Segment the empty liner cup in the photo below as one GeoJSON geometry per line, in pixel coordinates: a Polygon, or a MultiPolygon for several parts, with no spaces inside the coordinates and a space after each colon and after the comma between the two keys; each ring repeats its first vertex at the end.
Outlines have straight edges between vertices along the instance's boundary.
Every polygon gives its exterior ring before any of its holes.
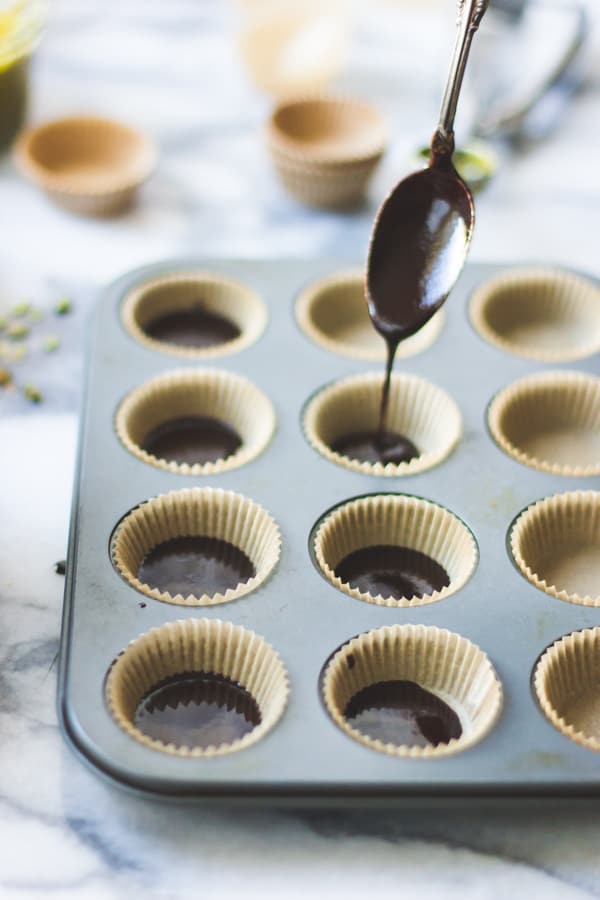
{"type": "Polygon", "coordinates": [[[536,694],[542,710],[552,725],[566,737],[593,751],[600,752],[600,695],[598,691],[600,680],[600,626],[570,633],[553,643],[541,656],[534,671],[533,682],[536,694]]]}
{"type": "MultiPolygon", "coordinates": [[[[105,688],[106,701],[111,715],[122,730],[139,743],[154,750],[183,757],[214,757],[243,750],[257,743],[274,727],[282,715],[287,702],[289,687],[287,672],[278,654],[263,638],[240,626],[217,619],[187,619],[173,622],[154,628],[132,641],[114,661],[108,672],[105,688]],[[206,691],[206,699],[216,713],[228,707],[226,685],[244,692],[248,707],[254,710],[250,727],[239,739],[211,741],[210,730],[190,729],[197,734],[192,741],[187,734],[183,740],[164,740],[144,731],[139,713],[145,701],[156,691],[186,677],[215,677],[215,689],[206,691]]],[[[190,693],[184,693],[181,706],[190,705],[190,693]]],[[[221,729],[214,728],[213,734],[218,734],[221,729]]]]}
{"type": "Polygon", "coordinates": [[[258,340],[265,329],[268,317],[265,305],[256,293],[240,282],[204,271],[192,270],[152,278],[135,287],[127,296],[123,304],[121,315],[125,327],[135,340],[153,350],[184,358],[197,359],[210,358],[239,352],[258,340]]]}
{"type": "Polygon", "coordinates": [[[322,95],[284,100],[274,110],[266,128],[266,139],[268,150],[281,181],[290,194],[306,205],[325,208],[343,208],[358,204],[363,198],[371,178],[383,154],[386,144],[386,131],[381,117],[377,110],[362,101],[348,98],[322,95]]]}
{"type": "Polygon", "coordinates": [[[210,475],[234,469],[246,464],[263,452],[272,438],[276,423],[273,405],[265,394],[244,377],[220,370],[199,369],[170,371],[146,382],[128,394],[117,410],[115,421],[115,430],[124,447],[138,459],[156,467],[179,474],[192,475],[210,475]],[[184,462],[171,458],[165,458],[143,448],[149,437],[162,427],[170,427],[170,423],[185,422],[197,420],[212,422],[226,430],[226,437],[233,437],[239,446],[232,452],[224,451],[223,457],[203,462],[184,462]]]}
{"type": "MultiPolygon", "coordinates": [[[[376,361],[384,361],[386,357],[386,346],[383,338],[374,328],[369,316],[365,293],[365,276],[363,270],[347,270],[329,275],[308,286],[299,296],[295,308],[297,322],[305,334],[316,344],[332,352],[352,358],[376,361]]],[[[444,311],[440,310],[416,334],[401,342],[397,350],[396,358],[406,358],[422,352],[435,342],[443,327],[444,311]]]]}
{"type": "Polygon", "coordinates": [[[524,577],[537,588],[558,599],[584,606],[600,606],[600,493],[593,491],[574,491],[548,497],[532,504],[519,515],[510,533],[510,547],[514,559],[524,577]]]}
{"type": "Polygon", "coordinates": [[[400,494],[366,495],[347,501],[325,514],[315,527],[311,539],[316,564],[327,580],[340,591],[353,598],[379,606],[397,607],[420,606],[444,599],[460,590],[472,575],[478,560],[477,545],[471,532],[460,519],[444,508],[424,499],[400,494]],[[340,564],[352,554],[364,548],[392,547],[416,552],[419,565],[424,565],[423,576],[435,580],[443,573],[445,585],[419,595],[374,594],[359,587],[337,574],[340,564]]]}
{"type": "Polygon", "coordinates": [[[522,378],[504,388],[493,399],[488,410],[488,423],[492,436],[503,451],[522,464],[550,474],[578,477],[600,474],[600,379],[580,372],[551,371],[522,378]]]}
{"type": "Polygon", "coordinates": [[[381,372],[354,376],[335,382],[318,392],[307,404],[303,420],[304,432],[309,443],[326,459],[352,471],[371,475],[391,477],[416,474],[440,464],[455,448],[462,434],[462,417],[456,404],[446,392],[424,379],[414,375],[394,374],[391,379],[386,422],[386,429],[409,439],[417,447],[418,455],[409,460],[398,462],[371,462],[354,458],[332,448],[337,440],[353,433],[377,433],[381,401],[382,385],[381,372]]]}
{"type": "Polygon", "coordinates": [[[505,351],[526,358],[548,362],[565,362],[578,360],[600,351],[600,288],[590,280],[570,273],[552,269],[534,268],[510,271],[485,282],[474,293],[470,307],[471,319],[476,329],[485,340],[505,351]]]}
{"type": "MultiPolygon", "coordinates": [[[[460,635],[432,626],[406,624],[382,627],[354,637],[337,650],[326,666],[322,679],[321,690],[326,709],[337,726],[352,739],[374,750],[393,756],[421,759],[433,759],[461,752],[481,741],[492,729],[502,710],[502,686],[489,658],[479,647],[460,635]],[[403,688],[400,696],[406,696],[408,687],[417,686],[442,702],[458,720],[460,734],[446,741],[421,745],[382,740],[369,735],[353,724],[349,712],[351,701],[367,688],[395,684],[403,688]]],[[[396,709],[402,711],[401,703],[396,709]]]]}
{"type": "Polygon", "coordinates": [[[257,589],[271,573],[279,558],[281,543],[279,530],[273,518],[257,503],[237,493],[211,488],[191,488],[158,496],[129,511],[116,528],[111,543],[111,558],[119,574],[134,588],[146,596],[167,603],[186,606],[205,606],[222,604],[239,598],[257,589]],[[144,579],[141,570],[150,553],[168,549],[170,541],[175,543],[186,556],[186,564],[177,566],[174,576],[177,583],[197,583],[197,589],[181,591],[151,583],[144,579]],[[250,577],[230,586],[220,585],[215,591],[202,589],[202,554],[207,552],[211,560],[223,558],[222,574],[215,572],[216,565],[213,560],[211,576],[215,581],[235,575],[237,558],[242,554],[242,564],[250,570],[250,577]],[[208,539],[207,547],[194,543],[193,538],[208,539]],[[192,539],[183,547],[180,539],[192,539]]]}

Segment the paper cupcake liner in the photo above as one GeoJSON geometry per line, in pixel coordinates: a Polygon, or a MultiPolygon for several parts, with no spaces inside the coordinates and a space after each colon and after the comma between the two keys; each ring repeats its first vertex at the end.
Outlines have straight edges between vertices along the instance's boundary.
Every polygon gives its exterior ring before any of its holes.
{"type": "Polygon", "coordinates": [[[115,530],[111,543],[111,558],[118,572],[132,587],[147,596],[163,602],[186,606],[205,606],[221,604],[237,599],[257,589],[268,577],[279,560],[281,543],[280,532],[274,520],[264,508],[255,502],[237,493],[211,488],[195,488],[176,491],[155,497],[127,513],[115,530]],[[245,553],[254,566],[256,573],[253,577],[222,593],[190,595],[173,594],[141,581],[139,577],[140,565],[147,554],[161,544],[178,537],[208,537],[223,540],[245,553]]]}
{"type": "Polygon", "coordinates": [[[533,679],[535,691],[542,710],[554,727],[570,739],[596,752],[600,751],[600,696],[597,689],[600,678],[600,626],[574,632],[559,639],[546,650],[538,662],[533,679]]]}
{"type": "Polygon", "coordinates": [[[150,175],[156,166],[157,156],[156,147],[147,137],[120,123],[95,117],[77,117],[50,122],[22,133],[14,149],[15,160],[22,174],[43,190],[57,203],[74,212],[86,215],[101,216],[121,211],[131,205],[139,187],[150,175]],[[85,166],[85,160],[89,152],[90,166],[85,166]]]}
{"type": "Polygon", "coordinates": [[[255,292],[239,282],[206,272],[193,270],[154,278],[144,282],[129,293],[124,301],[121,314],[126,329],[138,342],[154,350],[185,358],[210,358],[238,352],[258,340],[266,326],[268,315],[265,306],[255,292]],[[191,347],[151,337],[145,330],[152,321],[164,314],[186,311],[200,307],[207,312],[223,316],[239,328],[240,335],[234,339],[209,347],[191,347]]]}
{"type": "Polygon", "coordinates": [[[459,409],[447,393],[424,379],[413,375],[394,374],[391,379],[386,428],[399,433],[410,439],[420,452],[419,456],[401,463],[372,463],[352,458],[331,449],[331,445],[339,438],[355,431],[377,431],[382,391],[382,377],[380,373],[368,373],[354,376],[338,381],[322,390],[309,402],[304,415],[304,430],[308,441],[325,458],[350,470],[370,475],[392,477],[415,474],[429,469],[441,463],[452,451],[460,439],[462,431],[462,419],[459,409]]]}
{"type": "Polygon", "coordinates": [[[106,698],[109,710],[117,723],[128,735],[147,747],[173,755],[189,757],[213,757],[242,750],[260,741],[275,725],[284,711],[289,691],[288,676],[280,657],[264,639],[247,629],[220,620],[189,619],[172,622],[152,629],[131,642],[113,663],[106,678],[106,698]],[[203,747],[178,746],[172,743],[166,744],[147,735],[134,724],[136,710],[141,700],[164,679],[189,673],[203,673],[223,676],[239,684],[251,694],[260,709],[261,721],[243,737],[230,743],[203,747]]]}
{"type": "Polygon", "coordinates": [[[349,207],[358,203],[364,198],[368,185],[377,165],[379,157],[370,163],[350,172],[336,171],[325,173],[302,167],[289,166],[274,159],[276,170],[283,186],[291,195],[302,203],[313,207],[331,209],[349,207]]]}
{"type": "Polygon", "coordinates": [[[214,474],[238,468],[254,459],[266,448],[274,433],[276,421],[273,405],[266,395],[245,378],[220,370],[177,370],[159,376],[134,389],[121,404],[117,411],[115,422],[116,433],[127,450],[139,459],[153,466],[179,474],[194,475],[214,474]],[[190,416],[212,417],[232,427],[242,439],[242,447],[227,458],[209,462],[191,464],[158,458],[141,447],[145,437],[153,428],[170,420],[190,416]]]}
{"type": "Polygon", "coordinates": [[[283,185],[294,197],[307,205],[326,208],[339,208],[357,203],[363,198],[369,182],[384,152],[386,141],[385,129],[380,115],[373,107],[361,101],[324,95],[313,95],[282,101],[273,112],[266,129],[266,141],[272,160],[283,185]]]}
{"type": "Polygon", "coordinates": [[[318,566],[330,583],[348,596],[379,606],[396,607],[416,607],[439,601],[459,591],[473,574],[478,558],[477,545],[471,532],[463,522],[445,508],[424,499],[400,494],[369,495],[347,501],[328,513],[317,525],[314,535],[314,554],[318,566]],[[356,550],[380,545],[392,545],[412,549],[425,554],[445,569],[450,581],[446,587],[420,597],[403,598],[376,596],[352,586],[336,575],[335,570],[341,561],[356,550]]]}
{"type": "MultiPolygon", "coordinates": [[[[381,361],[386,360],[386,346],[384,340],[374,327],[369,316],[365,295],[365,275],[363,270],[353,269],[330,275],[310,285],[299,296],[296,305],[296,318],[300,327],[311,340],[325,349],[338,354],[358,359],[381,361]]],[[[445,311],[441,310],[414,335],[399,344],[395,358],[406,358],[421,352],[434,343],[442,330],[445,311]]]]}
{"type": "Polygon", "coordinates": [[[504,452],[524,465],[557,475],[582,477],[600,474],[600,379],[583,373],[563,371],[551,371],[522,378],[502,390],[494,397],[488,412],[488,424],[493,437],[504,452]]]}
{"type": "Polygon", "coordinates": [[[457,634],[433,626],[413,625],[392,625],[373,630],[353,638],[338,650],[327,665],[322,682],[322,695],[327,711],[335,723],[350,737],[368,747],[392,756],[419,758],[438,758],[463,751],[482,740],[491,730],[499,717],[502,706],[502,686],[488,657],[478,646],[457,634]],[[344,715],[348,703],[358,692],[371,685],[392,680],[411,681],[437,696],[451,707],[460,720],[462,735],[447,742],[424,747],[386,743],[365,734],[351,725],[344,715]]]}
{"type": "Polygon", "coordinates": [[[524,576],[535,586],[546,593],[561,600],[585,606],[600,606],[600,493],[592,491],[576,491],[551,496],[532,504],[519,515],[511,531],[510,544],[513,558],[524,576]]]}
{"type": "Polygon", "coordinates": [[[600,350],[600,288],[590,280],[563,271],[539,268],[519,269],[501,275],[482,285],[473,295],[470,312],[473,325],[486,341],[506,351],[522,357],[549,362],[573,361],[592,355],[600,350]]]}
{"type": "Polygon", "coordinates": [[[370,163],[381,156],[385,148],[387,137],[382,117],[373,106],[357,99],[321,94],[284,100],[275,108],[267,125],[266,138],[269,147],[278,157],[307,166],[322,164],[328,164],[332,167],[354,163],[370,163]]]}

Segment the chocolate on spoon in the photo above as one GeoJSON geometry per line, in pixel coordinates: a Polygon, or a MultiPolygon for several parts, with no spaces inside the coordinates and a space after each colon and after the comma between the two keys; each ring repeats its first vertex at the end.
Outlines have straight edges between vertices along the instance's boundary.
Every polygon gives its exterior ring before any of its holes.
{"type": "Polygon", "coordinates": [[[388,353],[379,429],[383,433],[391,373],[398,344],[418,331],[442,306],[456,283],[465,262],[473,231],[475,215],[471,191],[456,171],[453,164],[454,138],[453,127],[457,104],[472,39],[487,7],[489,0],[459,0],[458,30],[437,127],[432,139],[428,167],[407,177],[396,185],[384,202],[375,219],[368,255],[366,289],[369,312],[374,326],[386,340],[388,353]]]}

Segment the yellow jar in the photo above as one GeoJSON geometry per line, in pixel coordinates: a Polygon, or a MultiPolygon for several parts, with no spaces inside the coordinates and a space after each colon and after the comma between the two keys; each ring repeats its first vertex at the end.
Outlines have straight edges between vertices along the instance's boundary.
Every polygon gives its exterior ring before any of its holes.
{"type": "Polygon", "coordinates": [[[43,3],[39,0],[0,0],[0,153],[10,146],[25,120],[27,105],[30,57],[39,39],[43,21],[43,3]]]}

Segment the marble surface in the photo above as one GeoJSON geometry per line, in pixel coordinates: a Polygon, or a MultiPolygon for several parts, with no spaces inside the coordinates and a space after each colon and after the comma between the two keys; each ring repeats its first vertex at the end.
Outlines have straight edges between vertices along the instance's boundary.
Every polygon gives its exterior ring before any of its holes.
{"type": "MultiPolygon", "coordinates": [[[[85,318],[99,285],[133,266],[180,253],[250,256],[335,254],[362,259],[375,207],[389,185],[406,170],[412,148],[427,138],[435,118],[445,32],[436,11],[443,3],[417,9],[406,3],[373,3],[356,17],[350,52],[338,84],[377,100],[389,117],[392,142],[365,208],[348,215],[304,211],[284,195],[275,182],[260,141],[260,127],[270,103],[248,83],[234,50],[234,8],[208,0],[131,0],[111,5],[92,0],[58,0],[51,4],[51,22],[35,62],[32,118],[36,120],[87,109],[128,119],[154,133],[161,147],[161,164],[134,211],[114,221],[83,221],[54,208],[18,177],[9,159],[0,163],[0,307],[28,297],[49,310],[57,296],[70,294],[77,310],[68,320],[45,319],[64,341],[60,354],[50,358],[34,347],[29,359],[19,364],[18,380],[38,383],[47,399],[35,408],[15,393],[0,396],[0,458],[4,474],[0,496],[0,897],[5,898],[49,897],[106,898],[141,895],[154,898],[254,896],[354,898],[369,892],[383,897],[572,898],[600,896],[600,812],[440,814],[291,812],[186,808],[136,799],[106,785],[74,758],[60,736],[53,706],[63,584],[52,565],[65,554],[73,466],[85,318]],[[423,42],[424,25],[431,25],[431,42],[423,42]]],[[[600,179],[594,169],[600,150],[600,57],[595,27],[586,86],[564,113],[560,128],[541,144],[518,154],[503,152],[501,170],[479,201],[473,259],[548,261],[598,273],[600,179]]]]}

